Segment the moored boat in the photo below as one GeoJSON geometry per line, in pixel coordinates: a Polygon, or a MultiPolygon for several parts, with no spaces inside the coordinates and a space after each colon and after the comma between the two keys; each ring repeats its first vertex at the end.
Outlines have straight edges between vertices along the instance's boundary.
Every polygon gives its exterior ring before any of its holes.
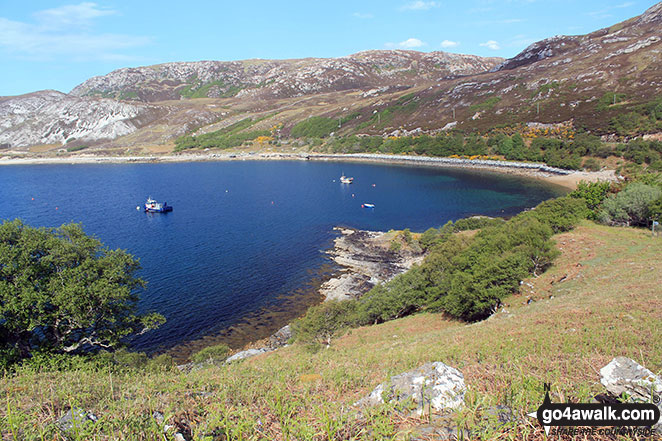
{"type": "Polygon", "coordinates": [[[173,210],[173,207],[168,205],[167,202],[159,203],[155,200],[149,197],[146,202],[144,206],[145,212],[156,212],[158,213],[169,212],[173,210]]]}
{"type": "Polygon", "coordinates": [[[347,177],[343,174],[340,178],[340,182],[344,184],[350,184],[352,183],[354,178],[352,177],[347,177]]]}

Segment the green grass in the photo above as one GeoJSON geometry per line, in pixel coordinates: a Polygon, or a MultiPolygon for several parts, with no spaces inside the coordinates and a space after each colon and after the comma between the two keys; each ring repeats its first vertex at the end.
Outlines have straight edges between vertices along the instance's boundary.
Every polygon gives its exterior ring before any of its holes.
{"type": "Polygon", "coordinates": [[[482,428],[483,439],[544,439],[541,428],[524,417],[541,404],[543,381],[552,384],[552,402],[571,400],[586,402],[602,389],[598,370],[619,354],[630,357],[659,374],[662,369],[662,329],[658,318],[662,306],[658,278],[661,270],[662,238],[653,238],[644,230],[604,227],[586,221],[574,230],[554,237],[562,254],[549,271],[530,281],[532,291],[506,298],[507,313],[499,313],[489,320],[469,325],[426,313],[378,325],[354,329],[325,349],[313,354],[295,345],[230,366],[210,366],[187,374],[172,370],[111,372],[103,369],[56,372],[24,372],[0,379],[0,426],[4,439],[64,439],[55,427],[55,422],[72,405],[97,414],[99,422],[81,427],[73,439],[85,440],[120,439],[159,439],[163,427],[150,416],[157,410],[165,416],[164,424],[177,425],[187,420],[195,440],[238,439],[288,439],[295,440],[362,439],[407,439],[412,425],[424,422],[406,415],[393,406],[384,406],[361,416],[354,413],[350,405],[387,378],[430,361],[442,361],[461,370],[470,389],[465,410],[453,414],[454,420],[475,429],[486,406],[507,403],[523,421],[503,429],[482,428]]]}
{"type": "Polygon", "coordinates": [[[474,104],[469,107],[470,112],[476,112],[486,110],[491,110],[501,101],[501,97],[493,96],[480,103],[474,104]]]}

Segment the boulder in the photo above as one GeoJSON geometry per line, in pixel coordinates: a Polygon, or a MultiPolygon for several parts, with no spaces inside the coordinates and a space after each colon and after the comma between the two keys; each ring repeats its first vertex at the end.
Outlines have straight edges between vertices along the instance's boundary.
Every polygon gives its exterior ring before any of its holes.
{"type": "MultiPolygon", "coordinates": [[[[600,370],[601,378],[601,382],[609,392],[615,396],[620,396],[623,394],[629,397],[630,401],[638,402],[655,403],[662,413],[662,404],[660,398],[662,395],[662,380],[650,371],[633,360],[625,357],[616,357],[608,364],[600,370]]],[[[654,427],[658,433],[662,433],[662,419],[654,427]]]]}
{"type": "Polygon", "coordinates": [[[238,353],[228,358],[225,362],[227,364],[247,358],[262,354],[272,350],[268,348],[260,348],[258,349],[249,349],[238,353]]]}
{"type": "Polygon", "coordinates": [[[86,424],[95,422],[99,419],[93,414],[87,412],[82,409],[78,408],[71,408],[68,412],[57,421],[57,425],[64,431],[67,432],[72,430],[76,427],[81,427],[86,424]]]}
{"type": "Polygon", "coordinates": [[[292,332],[290,326],[286,325],[278,330],[278,331],[269,337],[269,343],[270,347],[275,348],[281,347],[287,345],[289,341],[292,337],[292,332]]]}
{"type": "Polygon", "coordinates": [[[358,401],[355,405],[362,407],[372,406],[383,403],[385,398],[390,402],[403,402],[410,399],[418,406],[415,413],[419,415],[427,411],[429,405],[432,410],[439,411],[446,409],[456,409],[462,406],[466,389],[462,372],[441,362],[432,362],[407,372],[394,376],[388,381],[379,385],[367,396],[358,401]]]}

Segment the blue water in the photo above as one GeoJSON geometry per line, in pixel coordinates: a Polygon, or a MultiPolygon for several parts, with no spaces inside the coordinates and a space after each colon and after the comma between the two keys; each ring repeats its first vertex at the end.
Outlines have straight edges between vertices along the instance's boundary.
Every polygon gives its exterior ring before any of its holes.
{"type": "Polygon", "coordinates": [[[142,261],[141,277],[148,281],[148,288],[141,293],[140,310],[163,313],[169,321],[156,331],[145,334],[133,342],[135,348],[149,351],[166,348],[212,334],[237,323],[244,317],[276,306],[312,278],[310,269],[320,268],[328,261],[322,251],[332,245],[334,226],[348,226],[363,229],[383,230],[409,228],[417,232],[471,215],[508,216],[561,193],[560,189],[519,177],[472,171],[423,167],[350,163],[288,161],[273,162],[247,161],[205,163],[0,166],[0,219],[22,218],[25,223],[37,226],[57,226],[70,221],[81,222],[86,232],[97,237],[109,247],[125,249],[142,261]],[[166,214],[147,214],[136,209],[148,195],[174,206],[174,211],[166,214]],[[342,172],[356,178],[353,185],[339,184],[338,179],[342,172]],[[362,203],[376,204],[374,209],[361,208],[362,203]]]}

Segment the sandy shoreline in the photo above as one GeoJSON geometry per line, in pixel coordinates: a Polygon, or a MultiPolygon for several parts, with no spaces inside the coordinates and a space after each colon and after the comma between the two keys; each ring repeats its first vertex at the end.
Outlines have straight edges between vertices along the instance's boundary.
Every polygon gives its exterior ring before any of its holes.
{"type": "Polygon", "coordinates": [[[21,157],[5,155],[0,157],[0,165],[76,164],[116,164],[139,163],[160,163],[261,160],[308,160],[364,162],[398,164],[408,164],[449,168],[476,169],[523,176],[538,179],[573,190],[581,180],[593,182],[600,180],[615,181],[616,177],[612,170],[605,170],[597,172],[584,172],[564,170],[546,166],[545,164],[508,161],[474,160],[463,159],[396,155],[364,154],[335,154],[301,153],[242,152],[243,153],[179,154],[144,156],[114,156],[78,155],[54,157],[38,157],[27,155],[21,157]]]}

